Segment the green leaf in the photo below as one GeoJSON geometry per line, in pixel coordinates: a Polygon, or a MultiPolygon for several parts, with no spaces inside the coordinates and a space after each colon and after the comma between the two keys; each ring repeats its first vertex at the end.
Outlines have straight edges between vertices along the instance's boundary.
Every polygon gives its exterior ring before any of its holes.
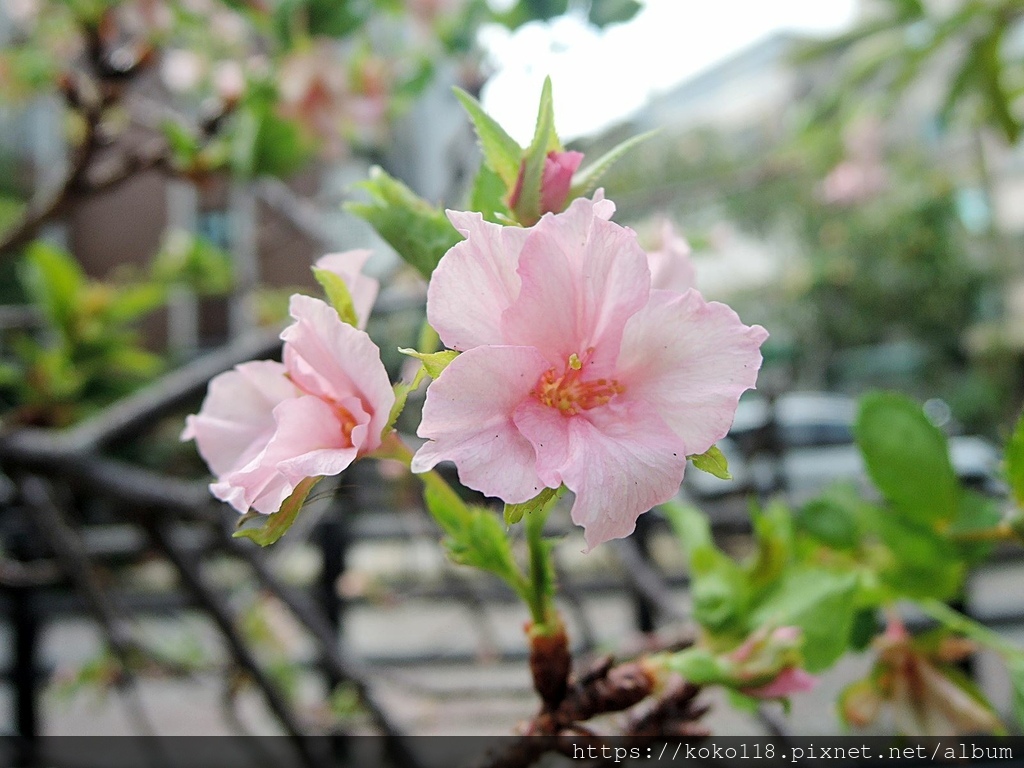
{"type": "Polygon", "coordinates": [[[775,502],[763,510],[754,509],[752,523],[757,546],[756,554],[747,568],[748,578],[754,590],[768,588],[773,585],[789,565],[793,555],[794,544],[793,537],[793,521],[789,510],[783,503],[775,502]]]}
{"type": "Polygon", "coordinates": [[[572,188],[569,196],[570,200],[579,197],[590,195],[597,187],[600,180],[610,167],[631,150],[657,133],[659,133],[655,130],[631,138],[617,145],[585,168],[581,169],[574,175],[572,188]]]}
{"type": "Polygon", "coordinates": [[[550,77],[545,79],[542,91],[534,137],[523,156],[523,182],[521,191],[514,211],[520,223],[527,227],[537,222],[541,215],[541,203],[543,172],[548,153],[561,148],[555,130],[552,91],[550,77]]]}
{"type": "Polygon", "coordinates": [[[856,574],[836,572],[810,567],[791,570],[773,593],[755,609],[750,618],[750,627],[757,627],[767,625],[800,627],[804,634],[803,650],[806,668],[811,673],[820,672],[832,665],[846,650],[849,645],[856,607],[858,580],[856,574]]]}
{"type": "Polygon", "coordinates": [[[513,556],[510,542],[501,519],[492,509],[470,507],[469,511],[470,515],[461,528],[446,539],[445,544],[451,559],[456,563],[478,568],[496,575],[517,590],[521,588],[522,577],[513,556]]]}
{"type": "Polygon", "coordinates": [[[1002,519],[1001,502],[972,490],[964,490],[961,494],[958,515],[945,532],[947,536],[962,537],[966,539],[955,543],[959,551],[960,557],[971,563],[977,563],[988,557],[995,544],[990,541],[973,541],[969,540],[971,534],[989,531],[998,525],[1002,519]]]}
{"type": "Polygon", "coordinates": [[[525,502],[516,504],[505,504],[504,509],[504,519],[506,526],[511,526],[519,522],[524,516],[538,511],[553,498],[561,493],[561,489],[548,488],[544,488],[537,496],[525,502]]]}
{"type": "Polygon", "coordinates": [[[709,450],[702,454],[697,454],[687,457],[692,463],[694,467],[702,471],[724,480],[731,480],[732,476],[729,472],[727,459],[720,449],[716,446],[712,446],[709,450]]]}
{"type": "Polygon", "coordinates": [[[1011,685],[1013,690],[1013,712],[1018,724],[1018,727],[1024,729],[1024,656],[1016,655],[1006,659],[1007,666],[1011,685]]]}
{"type": "Polygon", "coordinates": [[[588,14],[589,21],[594,25],[600,28],[613,24],[623,23],[633,18],[643,6],[636,0],[592,0],[588,14]]]}
{"type": "Polygon", "coordinates": [[[886,510],[874,509],[866,518],[872,528],[891,553],[890,561],[881,568],[879,576],[896,595],[919,599],[928,598],[949,599],[960,592],[966,572],[965,565],[953,543],[932,529],[897,516],[886,510]]]}
{"type": "Polygon", "coordinates": [[[328,301],[334,308],[342,321],[354,327],[358,327],[359,321],[350,292],[343,278],[335,272],[325,269],[313,267],[312,271],[315,278],[325,291],[328,301]]]}
{"type": "Polygon", "coordinates": [[[371,203],[348,203],[346,209],[368,221],[402,258],[428,279],[444,254],[462,238],[444,214],[416,195],[407,187],[378,168],[374,168],[370,174],[370,179],[360,185],[370,193],[371,203]]]}
{"type": "Polygon", "coordinates": [[[950,521],[956,516],[958,508],[958,482],[949,457],[947,441],[943,433],[928,420],[920,406],[909,398],[895,393],[874,393],[862,398],[855,428],[856,440],[865,460],[870,477],[886,499],[903,515],[914,522],[931,525],[941,521],[950,521]]]}
{"type": "Polygon", "coordinates": [[[269,546],[279,540],[290,528],[294,523],[305,501],[312,489],[321,478],[317,477],[311,477],[300,482],[292,493],[284,502],[279,511],[266,517],[266,522],[259,528],[244,528],[233,533],[234,538],[248,538],[263,547],[269,546]]]}
{"type": "Polygon", "coordinates": [[[661,505],[660,510],[667,516],[687,555],[692,584],[691,589],[694,619],[712,633],[745,636],[746,630],[744,619],[750,598],[750,588],[746,575],[739,565],[714,545],[707,518],[697,509],[674,502],[661,505]]]}
{"type": "Polygon", "coordinates": [[[105,313],[108,320],[117,323],[128,322],[139,318],[159,308],[166,300],[166,290],[164,286],[153,283],[140,283],[134,285],[119,287],[112,295],[105,313]]]}
{"type": "Polygon", "coordinates": [[[443,350],[432,353],[422,353],[412,349],[404,348],[398,348],[401,353],[421,360],[424,369],[431,378],[436,380],[444,370],[459,354],[456,350],[443,350]]]}
{"type": "Polygon", "coordinates": [[[175,120],[165,120],[160,126],[171,152],[171,160],[174,167],[183,170],[191,169],[200,150],[200,144],[198,139],[190,129],[175,120]]]}
{"type": "Polygon", "coordinates": [[[868,648],[874,638],[884,629],[876,608],[871,607],[857,611],[854,618],[850,636],[850,648],[855,651],[862,651],[868,648]]]}
{"type": "Polygon", "coordinates": [[[493,223],[503,224],[511,221],[511,213],[506,204],[509,192],[503,180],[493,171],[485,165],[481,165],[473,184],[468,209],[479,212],[483,215],[484,219],[493,223]]]}
{"type": "Polygon", "coordinates": [[[856,549],[860,542],[860,511],[864,504],[854,487],[845,485],[832,487],[819,497],[812,500],[799,509],[796,518],[797,525],[804,531],[820,541],[835,549],[848,550],[856,549]]]}
{"type": "Polygon", "coordinates": [[[20,270],[21,281],[33,302],[41,308],[50,322],[66,336],[74,335],[74,322],[87,279],[79,264],[70,254],[43,241],[35,241],[28,247],[25,259],[20,270]]]}
{"type": "Polygon", "coordinates": [[[1024,413],[1022,413],[1006,446],[1005,459],[1005,475],[1014,499],[1018,507],[1024,508],[1024,413]]]}
{"type": "Polygon", "coordinates": [[[682,677],[688,682],[701,686],[713,685],[731,682],[730,671],[726,663],[718,656],[706,648],[699,646],[692,647],[670,654],[666,659],[666,665],[669,669],[682,677]]]}
{"type": "Polygon", "coordinates": [[[393,385],[393,390],[395,394],[395,401],[389,414],[389,418],[382,432],[382,438],[388,435],[394,427],[397,421],[404,409],[407,403],[408,396],[419,387],[426,372],[426,368],[422,367],[417,371],[412,382],[399,382],[393,385]]]}
{"type": "MultiPolygon", "coordinates": [[[[490,117],[476,99],[458,87],[453,89],[457,98],[472,120],[487,167],[493,171],[504,184],[504,197],[514,188],[519,174],[523,154],[523,150],[494,119],[490,117]]],[[[473,210],[481,210],[474,205],[473,210]]]]}

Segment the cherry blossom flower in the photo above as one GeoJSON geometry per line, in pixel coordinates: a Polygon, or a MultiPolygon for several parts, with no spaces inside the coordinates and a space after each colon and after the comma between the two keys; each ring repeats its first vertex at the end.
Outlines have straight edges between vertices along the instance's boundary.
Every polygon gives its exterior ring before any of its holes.
{"type": "Polygon", "coordinates": [[[332,272],[342,278],[348,288],[358,320],[358,328],[364,329],[379,291],[379,281],[362,273],[364,267],[373,252],[368,249],[356,249],[338,253],[325,255],[315,262],[314,267],[332,272]]]}
{"type": "Polygon", "coordinates": [[[429,388],[418,434],[429,441],[416,453],[412,468],[420,473],[447,459],[455,463],[463,484],[510,503],[526,502],[544,488],[565,485],[576,494],[571,518],[584,528],[588,547],[631,533],[640,514],[677,494],[688,455],[705,452],[730,429],[740,393],[754,386],[761,359],[759,348],[767,335],[763,328],[745,326],[727,305],[705,301],[697,291],[652,290],[648,259],[633,231],[608,221],[615,208],[611,201],[578,199],[563,214],[547,215],[533,228],[499,227],[475,213],[448,212],[453,224],[466,237],[442,258],[428,289],[428,318],[447,346],[462,352],[429,388]]]}
{"type": "MultiPolygon", "coordinates": [[[[546,156],[541,182],[540,214],[561,212],[565,207],[571,187],[573,175],[579,167],[584,157],[583,153],[572,151],[561,152],[553,151],[546,156]]],[[[516,184],[509,198],[509,207],[518,213],[525,173],[525,160],[520,169],[516,184]]]]}
{"type": "Polygon", "coordinates": [[[295,294],[289,307],[295,322],[282,332],[284,362],[265,361],[246,363],[214,378],[199,414],[189,417],[181,439],[196,439],[198,450],[218,480],[210,486],[214,496],[231,504],[238,512],[274,513],[305,478],[340,474],[358,457],[377,448],[395,398],[377,348],[364,332],[342,322],[333,308],[318,299],[295,294]]]}

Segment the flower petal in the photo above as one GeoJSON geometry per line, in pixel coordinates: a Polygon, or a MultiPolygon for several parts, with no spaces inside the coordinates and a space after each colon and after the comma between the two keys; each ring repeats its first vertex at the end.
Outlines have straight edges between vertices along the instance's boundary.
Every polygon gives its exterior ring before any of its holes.
{"type": "Polygon", "coordinates": [[[292,380],[304,392],[341,404],[347,397],[357,397],[366,413],[370,414],[369,431],[359,449],[362,454],[376,449],[394,401],[394,394],[386,371],[381,362],[379,350],[366,333],[342,322],[332,307],[317,299],[295,294],[291,300],[290,311],[296,322],[283,331],[285,365],[292,380]]]}
{"type": "Polygon", "coordinates": [[[676,232],[671,222],[666,219],[662,224],[661,237],[661,246],[659,250],[647,253],[652,277],[652,289],[669,290],[682,293],[696,286],[696,272],[691,257],[692,251],[688,242],[676,232]]]}
{"type": "Polygon", "coordinates": [[[181,436],[183,440],[195,439],[200,454],[215,475],[219,475],[245,465],[266,446],[274,431],[273,408],[281,402],[299,392],[286,376],[286,369],[281,363],[273,361],[254,361],[239,365],[234,369],[216,376],[209,384],[208,393],[198,414],[187,416],[186,427],[181,436]]]}
{"type": "Polygon", "coordinates": [[[686,462],[683,443],[653,410],[638,403],[600,407],[568,418],[531,397],[515,411],[515,424],[534,446],[541,477],[549,487],[564,483],[576,496],[571,515],[574,522],[584,527],[588,550],[610,539],[625,537],[633,532],[638,516],[678,493],[686,462]]]}
{"type": "Polygon", "coordinates": [[[537,347],[553,366],[564,366],[572,353],[584,359],[589,349],[594,349],[591,361],[595,373],[614,366],[625,321],[646,303],[649,292],[650,278],[646,254],[638,244],[635,233],[606,220],[596,213],[594,201],[581,198],[574,201],[565,213],[543,216],[522,248],[518,269],[522,284],[519,296],[502,317],[502,330],[506,343],[537,347]]]}
{"type": "Polygon", "coordinates": [[[363,266],[373,253],[369,249],[357,249],[343,252],[325,255],[315,262],[314,267],[332,272],[342,278],[350,294],[360,329],[364,329],[379,291],[379,281],[362,273],[363,266]]]}
{"type": "Polygon", "coordinates": [[[769,334],[759,326],[745,326],[731,308],[721,303],[705,301],[697,291],[691,290],[682,295],[666,291],[652,291],[649,304],[629,320],[625,330],[616,376],[626,392],[620,397],[650,405],[683,440],[687,454],[703,453],[728,432],[732,424],[740,395],[754,386],[762,360],[759,348],[769,334]]]}
{"type": "Polygon", "coordinates": [[[455,358],[428,390],[418,434],[431,441],[422,446],[413,459],[412,468],[415,473],[427,471],[441,461],[452,461],[457,465],[460,479],[464,485],[510,503],[520,503],[533,497],[544,487],[535,470],[536,455],[529,441],[521,435],[512,420],[513,411],[524,400],[548,366],[543,357],[535,349],[499,346],[473,349],[455,358]]]}
{"type": "Polygon", "coordinates": [[[486,222],[479,213],[448,211],[449,219],[467,239],[452,247],[443,257],[434,272],[428,290],[427,310],[429,321],[448,348],[464,351],[485,344],[503,344],[500,328],[502,313],[519,293],[520,279],[516,272],[520,251],[530,231],[517,227],[505,227],[486,222]]]}

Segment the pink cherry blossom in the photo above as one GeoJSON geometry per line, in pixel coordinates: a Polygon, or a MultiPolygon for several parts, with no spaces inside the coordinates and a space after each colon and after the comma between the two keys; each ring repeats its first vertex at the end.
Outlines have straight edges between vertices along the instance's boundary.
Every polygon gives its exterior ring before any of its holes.
{"type": "Polygon", "coordinates": [[[696,286],[696,272],[691,259],[692,250],[688,242],[678,234],[670,221],[666,218],[662,223],[660,233],[661,242],[659,249],[648,253],[648,259],[651,272],[652,289],[674,290],[681,293],[696,286]]]}
{"type": "Polygon", "coordinates": [[[705,301],[699,293],[652,290],[648,259],[633,231],[608,221],[615,208],[611,201],[578,199],[563,214],[547,215],[532,229],[494,226],[475,213],[448,212],[453,224],[466,237],[443,257],[428,288],[428,318],[447,346],[462,352],[428,390],[419,435],[429,440],[414,457],[413,470],[422,473],[444,459],[455,462],[463,484],[510,503],[527,501],[545,487],[567,486],[576,496],[571,518],[584,528],[588,547],[631,533],[639,515],[677,493],[688,455],[705,452],[730,429],[740,393],[754,386],[761,359],[759,348],[767,335],[763,328],[745,326],[727,305],[705,301]]]}
{"type": "Polygon", "coordinates": [[[213,379],[199,414],[189,417],[181,439],[196,439],[200,453],[218,479],[211,486],[212,493],[244,514],[251,508],[266,514],[275,513],[304,478],[339,474],[358,457],[377,448],[395,398],[377,348],[365,333],[341,321],[334,309],[317,299],[295,294],[289,307],[295,322],[282,333],[284,364],[271,361],[246,363],[213,379]]]}
{"type": "MultiPolygon", "coordinates": [[[[565,207],[571,187],[573,176],[583,160],[583,153],[572,151],[551,151],[545,159],[541,182],[540,214],[562,211],[565,207]]],[[[509,198],[509,208],[518,212],[525,174],[525,161],[521,167],[515,188],[509,198]]]]}
{"type": "Polygon", "coordinates": [[[358,249],[326,255],[316,261],[314,266],[319,269],[323,269],[338,275],[345,283],[351,297],[360,329],[364,329],[379,291],[379,281],[362,273],[363,267],[372,254],[370,249],[358,249]]]}

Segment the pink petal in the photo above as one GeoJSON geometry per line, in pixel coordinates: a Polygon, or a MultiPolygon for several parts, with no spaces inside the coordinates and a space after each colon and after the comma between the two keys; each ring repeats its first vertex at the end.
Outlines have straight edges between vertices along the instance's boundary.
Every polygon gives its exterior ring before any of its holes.
{"type": "Polygon", "coordinates": [[[457,465],[460,479],[464,485],[510,503],[519,503],[534,497],[544,487],[535,470],[536,457],[532,445],[519,432],[512,420],[514,410],[529,394],[548,365],[540,354],[531,348],[495,346],[470,350],[455,358],[440,377],[428,389],[418,434],[431,441],[422,446],[413,459],[412,468],[415,473],[427,471],[441,461],[452,461],[457,465]]]}
{"type": "Polygon", "coordinates": [[[678,492],[686,462],[683,443],[652,409],[636,403],[623,406],[611,404],[568,417],[530,397],[515,412],[515,424],[534,446],[537,454],[537,468],[546,485],[554,487],[563,482],[576,496],[571,515],[574,522],[584,527],[588,550],[610,539],[625,537],[633,531],[639,515],[671,498],[678,492]]]}
{"type": "Polygon", "coordinates": [[[807,692],[813,689],[817,683],[817,679],[802,668],[796,667],[790,667],[782,670],[772,682],[756,688],[745,689],[741,690],[746,695],[761,699],[772,699],[787,698],[793,694],[807,692]]]}
{"type": "Polygon", "coordinates": [[[583,160],[584,154],[576,151],[559,152],[551,151],[546,158],[542,175],[541,194],[541,213],[554,212],[559,212],[564,209],[571,188],[573,176],[583,160]]]}
{"type": "Polygon", "coordinates": [[[270,361],[255,361],[238,365],[235,369],[218,375],[210,382],[207,395],[198,414],[187,417],[182,440],[195,439],[199,452],[214,474],[219,475],[245,465],[266,446],[274,430],[273,409],[280,402],[295,395],[299,392],[286,376],[286,369],[281,363],[270,361]]]}
{"type": "Polygon", "coordinates": [[[730,307],[716,302],[706,302],[696,290],[681,295],[666,291],[652,291],[649,304],[630,319],[625,331],[616,376],[625,389],[624,398],[649,404],[683,440],[687,454],[703,453],[727,433],[732,424],[740,394],[754,387],[762,359],[759,349],[768,334],[761,326],[745,326],[730,307]]]}
{"type": "Polygon", "coordinates": [[[386,371],[381,363],[379,350],[366,333],[340,321],[335,310],[322,301],[301,295],[293,295],[290,310],[296,322],[283,331],[285,365],[292,380],[305,392],[339,404],[349,397],[357,397],[363,410],[370,415],[367,435],[360,448],[361,453],[372,451],[380,445],[380,437],[394,402],[394,394],[386,371]]]}
{"type": "Polygon", "coordinates": [[[646,253],[639,247],[635,233],[595,215],[595,202],[581,198],[574,201],[565,213],[545,216],[535,227],[523,247],[518,269],[523,284],[519,296],[502,317],[502,329],[506,343],[537,347],[555,367],[563,367],[573,353],[587,359],[589,349],[595,350],[588,361],[595,372],[611,369],[618,354],[623,325],[628,318],[647,302],[650,279],[646,253]]]}
{"type": "Polygon", "coordinates": [[[486,344],[503,344],[501,333],[501,315],[519,293],[520,279],[516,271],[520,252],[530,231],[517,227],[505,227],[486,222],[479,213],[448,211],[449,218],[466,239],[449,250],[441,260],[434,272],[428,289],[427,312],[429,321],[447,347],[462,351],[486,344]]]}
{"type": "Polygon", "coordinates": [[[696,286],[696,272],[690,257],[692,252],[688,242],[676,232],[670,221],[665,220],[662,226],[660,250],[647,253],[652,277],[652,289],[669,290],[682,293],[696,286]]]}
{"type": "Polygon", "coordinates": [[[316,261],[315,267],[332,272],[343,279],[353,302],[360,329],[364,329],[379,291],[379,281],[360,272],[373,252],[367,249],[359,249],[325,255],[316,261]]]}
{"type": "Polygon", "coordinates": [[[242,469],[227,474],[211,488],[216,496],[230,503],[242,513],[252,508],[264,514],[276,513],[300,481],[308,477],[335,475],[346,469],[356,457],[357,451],[344,436],[337,414],[331,406],[316,396],[300,396],[283,401],[274,410],[275,432],[263,451],[242,469]]]}

